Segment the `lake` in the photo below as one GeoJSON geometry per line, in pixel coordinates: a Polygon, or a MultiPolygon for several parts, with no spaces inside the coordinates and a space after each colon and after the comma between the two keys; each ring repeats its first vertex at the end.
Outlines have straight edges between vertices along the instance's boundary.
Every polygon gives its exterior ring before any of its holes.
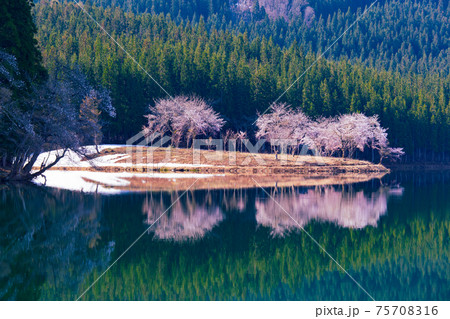
{"type": "Polygon", "coordinates": [[[76,300],[138,237],[144,235],[82,296],[81,300],[370,300],[369,293],[375,300],[449,300],[450,293],[450,172],[394,172],[382,178],[358,184],[308,187],[229,189],[134,193],[108,195],[90,194],[33,185],[0,185],[0,217],[2,234],[0,244],[0,298],[4,300],[76,300]],[[360,288],[330,257],[334,258],[364,289],[360,288]]]}

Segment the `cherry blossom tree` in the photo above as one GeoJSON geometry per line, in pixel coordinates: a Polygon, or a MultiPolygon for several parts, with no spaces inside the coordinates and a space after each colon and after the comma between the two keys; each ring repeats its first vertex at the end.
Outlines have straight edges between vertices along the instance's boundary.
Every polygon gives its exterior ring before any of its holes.
{"type": "Polygon", "coordinates": [[[169,133],[172,139],[172,145],[178,146],[178,144],[181,139],[181,134],[177,130],[178,125],[175,118],[180,111],[178,105],[171,100],[167,99],[161,99],[156,101],[155,105],[150,107],[150,111],[151,113],[145,116],[147,119],[147,125],[143,127],[143,131],[146,136],[148,136],[155,133],[163,135],[169,133]]]}
{"type": "Polygon", "coordinates": [[[256,126],[258,127],[258,131],[256,135],[257,138],[266,138],[270,142],[277,139],[284,138],[288,138],[293,130],[291,120],[294,113],[290,110],[290,106],[285,103],[279,103],[277,104],[273,104],[270,108],[270,113],[264,114],[259,116],[256,122],[256,126]]]}
{"type": "Polygon", "coordinates": [[[366,146],[368,142],[369,130],[369,126],[368,119],[364,114],[346,114],[339,116],[336,124],[334,128],[336,136],[337,136],[340,142],[340,150],[343,158],[347,152],[348,157],[352,157],[356,149],[363,151],[366,146]]]}
{"type": "Polygon", "coordinates": [[[380,149],[379,153],[380,155],[380,161],[379,163],[381,164],[383,159],[387,158],[388,159],[395,161],[401,158],[404,154],[404,152],[402,148],[393,148],[388,146],[380,149]]]}
{"type": "Polygon", "coordinates": [[[271,106],[271,112],[259,116],[256,122],[258,129],[256,136],[258,138],[265,138],[272,145],[272,150],[277,150],[286,151],[288,147],[296,148],[299,144],[292,145],[292,141],[301,141],[306,134],[308,126],[310,122],[309,118],[300,111],[293,111],[290,106],[285,103],[278,103],[271,106]]]}
{"type": "Polygon", "coordinates": [[[375,158],[374,151],[377,150],[380,152],[380,150],[385,148],[389,145],[388,138],[387,129],[382,127],[379,121],[378,115],[375,115],[368,118],[369,126],[370,128],[368,132],[368,145],[371,150],[372,161],[373,163],[375,158]]]}
{"type": "Polygon", "coordinates": [[[341,115],[335,123],[333,130],[339,142],[338,148],[341,152],[342,158],[346,154],[352,158],[356,149],[362,152],[368,147],[372,150],[372,161],[374,161],[374,150],[377,150],[380,156],[380,163],[384,158],[388,158],[395,160],[401,157],[404,153],[401,148],[393,148],[389,147],[387,129],[383,128],[380,123],[377,115],[369,117],[363,114],[356,113],[350,114],[341,115]]]}
{"type": "Polygon", "coordinates": [[[307,146],[311,149],[316,151],[320,155],[327,156],[331,156],[339,150],[340,145],[340,141],[338,137],[335,133],[335,128],[337,124],[337,120],[334,118],[320,118],[315,121],[311,122],[306,133],[301,142],[302,144],[307,146]]]}
{"type": "Polygon", "coordinates": [[[165,201],[161,200],[164,196],[180,196],[177,192],[170,193],[162,192],[154,196],[155,193],[150,194],[144,202],[142,209],[143,214],[147,216],[144,222],[149,225],[154,225],[151,229],[157,239],[175,241],[175,242],[194,241],[202,238],[215,227],[224,220],[224,215],[220,207],[213,199],[211,193],[207,193],[204,197],[200,198],[193,196],[182,196],[168,208],[165,201]],[[167,214],[163,213],[169,210],[167,214]]]}
{"type": "Polygon", "coordinates": [[[281,103],[272,105],[270,113],[259,116],[256,122],[258,129],[256,136],[258,138],[265,138],[272,144],[272,150],[279,150],[275,147],[278,146],[283,150],[290,147],[293,154],[300,145],[305,145],[322,155],[326,156],[330,156],[339,154],[343,157],[347,156],[352,158],[357,150],[363,152],[368,148],[372,150],[372,161],[374,161],[374,152],[378,151],[380,158],[380,162],[385,158],[397,159],[404,154],[402,148],[391,148],[389,145],[387,130],[381,126],[377,115],[369,117],[361,113],[345,114],[337,117],[325,118],[319,118],[313,121],[299,110],[295,111],[291,109],[289,105],[281,103]],[[288,145],[289,141],[296,141],[294,146],[288,145]]]}
{"type": "Polygon", "coordinates": [[[291,150],[293,156],[296,150],[301,146],[299,145],[304,145],[306,138],[311,130],[311,126],[313,121],[300,110],[298,110],[293,114],[292,118],[293,132],[292,130],[291,138],[296,141],[295,145],[291,145],[291,150]]]}
{"type": "Polygon", "coordinates": [[[195,138],[200,135],[206,137],[210,137],[219,132],[225,123],[218,113],[214,111],[210,105],[204,100],[195,96],[176,96],[178,97],[157,100],[154,106],[150,106],[150,114],[146,116],[148,121],[147,125],[142,128],[146,136],[156,133],[163,135],[168,133],[172,139],[172,143],[176,148],[183,139],[188,147],[195,138]]]}

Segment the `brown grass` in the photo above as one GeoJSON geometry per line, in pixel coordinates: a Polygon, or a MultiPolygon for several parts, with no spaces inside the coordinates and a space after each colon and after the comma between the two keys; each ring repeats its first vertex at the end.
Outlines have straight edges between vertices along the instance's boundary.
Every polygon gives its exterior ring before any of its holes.
{"type": "MultiPolygon", "coordinates": [[[[299,156],[285,155],[284,162],[276,159],[274,154],[262,154],[236,153],[234,163],[229,161],[231,154],[227,152],[219,152],[203,150],[200,153],[200,161],[194,164],[208,165],[203,167],[190,167],[194,162],[194,154],[192,149],[173,149],[163,148],[153,149],[153,161],[146,147],[134,147],[128,150],[124,147],[106,149],[90,158],[108,155],[130,154],[132,163],[147,164],[143,166],[136,165],[129,167],[102,166],[98,167],[55,167],[51,169],[76,171],[81,170],[112,172],[127,172],[146,173],[154,171],[165,172],[183,172],[211,174],[211,177],[199,178],[178,178],[174,179],[153,177],[149,174],[139,174],[130,178],[124,178],[130,182],[129,186],[115,188],[132,191],[169,190],[204,189],[249,188],[260,186],[267,187],[308,186],[338,184],[361,182],[376,178],[380,178],[389,171],[383,166],[364,161],[329,157],[318,159],[312,156],[299,156]],[[181,164],[180,167],[154,169],[151,163],[174,163],[181,164]],[[187,164],[184,168],[182,164],[187,164]],[[214,176],[218,174],[222,176],[214,176]]],[[[125,159],[115,163],[129,163],[131,159],[125,159]]]]}
{"type": "MultiPolygon", "coordinates": [[[[150,148],[136,147],[128,150],[124,147],[112,149],[106,149],[99,153],[98,156],[117,154],[127,154],[131,155],[131,163],[147,164],[146,170],[142,170],[142,167],[136,166],[128,169],[130,170],[145,171],[152,170],[152,163],[166,163],[187,164],[187,167],[172,168],[168,167],[167,170],[178,171],[190,171],[193,169],[188,165],[197,164],[206,165],[210,167],[196,167],[195,170],[201,172],[214,173],[259,175],[262,174],[297,174],[317,172],[339,172],[386,172],[388,171],[384,166],[375,164],[365,161],[350,159],[330,157],[298,156],[286,155],[279,155],[277,160],[275,154],[254,154],[237,152],[233,153],[228,152],[207,150],[195,151],[191,149],[150,148]],[[196,156],[193,152],[197,152],[196,156]]],[[[116,163],[123,163],[130,162],[130,159],[125,159],[116,163]]],[[[107,170],[111,169],[116,172],[118,168],[103,168],[107,170]]]]}

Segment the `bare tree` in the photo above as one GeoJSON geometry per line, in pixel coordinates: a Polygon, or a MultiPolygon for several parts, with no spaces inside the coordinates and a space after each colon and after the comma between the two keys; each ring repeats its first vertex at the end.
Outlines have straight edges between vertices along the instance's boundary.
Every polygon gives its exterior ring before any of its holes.
{"type": "MultiPolygon", "coordinates": [[[[19,97],[3,99],[0,108],[0,181],[11,180],[31,180],[56,164],[65,154],[68,148],[78,152],[83,152],[81,147],[83,142],[82,136],[88,136],[82,129],[82,122],[79,115],[79,111],[82,100],[93,88],[88,87],[85,79],[80,73],[72,72],[63,79],[53,78],[41,84],[34,84],[29,88],[22,90],[19,97]],[[42,164],[39,170],[31,171],[40,153],[48,150],[58,150],[56,157],[52,162],[42,164]]],[[[96,136],[100,134],[100,127],[91,127],[90,136],[96,136]]],[[[1,81],[2,89],[11,89],[5,81],[1,81]]]]}
{"type": "Polygon", "coordinates": [[[83,100],[81,104],[79,113],[80,129],[80,139],[83,145],[92,144],[96,146],[98,153],[98,145],[101,143],[102,137],[100,118],[101,113],[100,106],[102,100],[99,96],[98,92],[92,89],[87,96],[83,100]]]}
{"type": "Polygon", "coordinates": [[[247,137],[247,133],[243,131],[240,131],[235,134],[235,137],[238,142],[239,151],[242,152],[242,148],[243,142],[247,137]]]}
{"type": "Polygon", "coordinates": [[[233,141],[235,134],[232,130],[228,129],[223,135],[222,133],[222,137],[224,145],[224,150],[227,150],[231,151],[231,150],[228,144],[229,141],[233,142],[233,141]]]}

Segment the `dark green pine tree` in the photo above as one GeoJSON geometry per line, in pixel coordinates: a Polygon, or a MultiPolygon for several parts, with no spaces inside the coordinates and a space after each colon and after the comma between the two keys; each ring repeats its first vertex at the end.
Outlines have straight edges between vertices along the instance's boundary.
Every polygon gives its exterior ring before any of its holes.
{"type": "Polygon", "coordinates": [[[0,48],[13,55],[17,58],[19,68],[24,80],[29,83],[31,81],[40,81],[46,78],[47,74],[46,70],[42,65],[42,57],[37,45],[37,41],[34,37],[36,30],[31,12],[33,2],[29,0],[0,0],[0,48]]]}

